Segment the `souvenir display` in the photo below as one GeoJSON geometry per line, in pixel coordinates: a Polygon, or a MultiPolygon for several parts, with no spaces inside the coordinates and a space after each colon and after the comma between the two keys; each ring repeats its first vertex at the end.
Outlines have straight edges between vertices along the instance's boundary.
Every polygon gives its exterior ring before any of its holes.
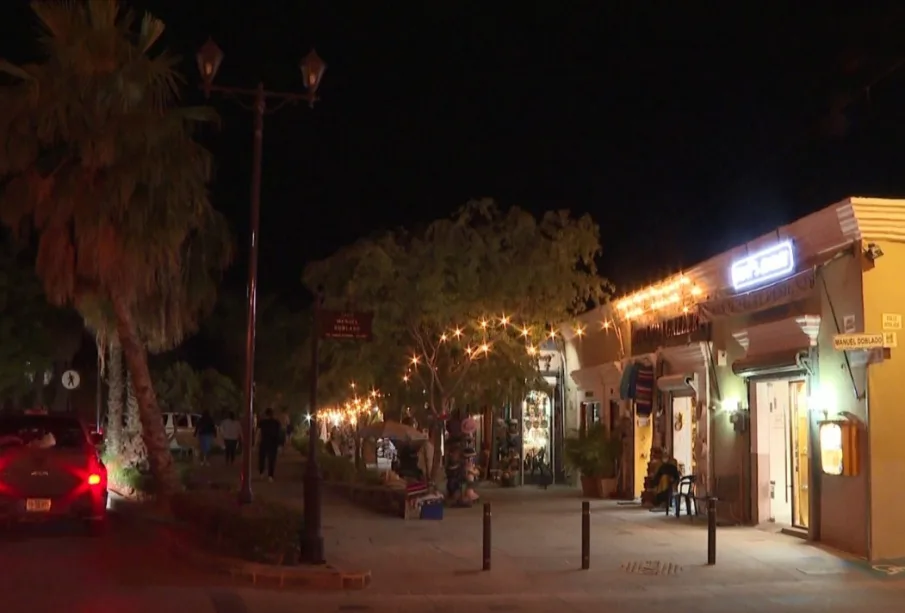
{"type": "Polygon", "coordinates": [[[507,420],[499,419],[497,429],[498,434],[497,441],[497,460],[499,468],[500,486],[509,487],[518,485],[519,470],[521,462],[520,435],[519,421],[515,419],[507,420]]]}
{"type": "Polygon", "coordinates": [[[472,417],[465,418],[454,418],[447,421],[446,460],[447,496],[454,506],[471,506],[479,497],[475,489],[478,470],[474,463],[476,455],[474,436],[478,426],[472,417]]]}
{"type": "Polygon", "coordinates": [[[552,406],[550,398],[545,392],[534,391],[529,393],[523,405],[523,437],[524,441],[523,450],[526,473],[550,474],[550,466],[552,406]]]}

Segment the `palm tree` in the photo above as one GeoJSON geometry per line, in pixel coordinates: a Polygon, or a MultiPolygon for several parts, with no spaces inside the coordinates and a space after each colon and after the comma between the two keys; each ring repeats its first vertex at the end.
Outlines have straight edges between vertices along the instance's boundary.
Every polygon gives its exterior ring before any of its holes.
{"type": "Polygon", "coordinates": [[[42,27],[40,63],[18,66],[2,62],[0,69],[15,79],[12,85],[0,87],[0,170],[0,214],[4,223],[38,241],[36,270],[52,303],[74,305],[84,314],[102,312],[109,317],[121,346],[141,412],[141,422],[150,468],[163,498],[180,487],[168,446],[147,363],[147,349],[171,346],[191,331],[210,303],[209,295],[194,288],[210,284],[229,262],[230,246],[224,235],[225,221],[211,208],[207,187],[211,173],[211,154],[191,138],[194,126],[217,118],[209,109],[175,108],[180,78],[175,71],[176,59],[165,52],[152,52],[165,27],[161,21],[145,13],[140,22],[114,0],[100,2],[35,1],[31,6],[42,27]]]}
{"type": "MultiPolygon", "coordinates": [[[[105,430],[106,438],[106,452],[114,456],[118,456],[122,452],[124,431],[123,426],[125,388],[125,379],[123,373],[123,359],[121,346],[116,336],[112,335],[107,343],[108,351],[105,362],[108,386],[107,423],[105,430]]],[[[99,349],[102,344],[98,343],[99,349]]]]}

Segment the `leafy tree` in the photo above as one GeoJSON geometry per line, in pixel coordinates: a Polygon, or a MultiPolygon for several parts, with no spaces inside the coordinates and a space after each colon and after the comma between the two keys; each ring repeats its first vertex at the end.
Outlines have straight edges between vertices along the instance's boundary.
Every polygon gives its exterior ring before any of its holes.
{"type": "Polygon", "coordinates": [[[423,386],[432,415],[447,414],[470,398],[479,399],[482,387],[492,391],[506,381],[524,385],[537,379],[539,344],[550,338],[550,324],[569,319],[606,295],[608,283],[597,274],[594,259],[600,250],[598,228],[588,216],[576,218],[564,211],[549,212],[538,218],[517,207],[502,211],[490,200],[470,202],[451,218],[438,220],[417,233],[400,230],[360,241],[325,260],[310,265],[304,275],[308,287],[324,287],[327,309],[353,305],[357,309],[375,311],[373,344],[330,344],[325,364],[335,378],[364,367],[376,369],[384,385],[395,386],[401,381],[423,386]],[[394,366],[388,372],[381,365],[394,366]]]}
{"type": "Polygon", "coordinates": [[[176,60],[166,52],[153,52],[165,24],[146,13],[139,23],[114,0],[103,2],[32,2],[43,32],[39,40],[43,62],[19,67],[3,62],[0,68],[17,81],[0,89],[0,176],[6,177],[0,192],[0,215],[10,228],[32,231],[38,242],[36,269],[51,303],[73,304],[100,330],[109,321],[121,344],[141,413],[142,430],[159,496],[166,496],[181,487],[168,447],[147,363],[147,349],[170,347],[188,334],[212,303],[211,294],[195,289],[214,280],[228,263],[231,251],[223,219],[210,206],[207,189],[211,168],[210,154],[191,138],[194,125],[216,118],[208,109],[176,108],[177,85],[176,60]]]}
{"type": "Polygon", "coordinates": [[[13,255],[3,250],[0,254],[0,312],[4,313],[0,321],[0,397],[16,402],[28,394],[35,385],[42,386],[43,373],[51,368],[54,356],[51,320],[54,315],[52,308],[44,298],[40,282],[32,271],[20,266],[13,255]],[[37,383],[32,383],[37,376],[37,383]]]}
{"type": "Polygon", "coordinates": [[[201,409],[208,410],[214,417],[230,412],[239,413],[242,400],[241,392],[232,380],[215,369],[209,368],[202,372],[200,376],[201,394],[201,409]]]}
{"type": "Polygon", "coordinates": [[[167,412],[189,413],[197,412],[200,408],[202,396],[202,381],[196,372],[188,363],[180,361],[172,364],[155,377],[155,390],[160,407],[167,412]]]}

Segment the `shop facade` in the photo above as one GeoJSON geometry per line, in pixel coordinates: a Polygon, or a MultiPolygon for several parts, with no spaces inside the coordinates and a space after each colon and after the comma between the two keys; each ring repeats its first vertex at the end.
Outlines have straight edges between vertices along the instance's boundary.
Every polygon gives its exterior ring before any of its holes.
{"type": "MultiPolygon", "coordinates": [[[[636,496],[645,458],[660,447],[667,448],[686,474],[696,475],[698,496],[716,495],[720,520],[733,523],[766,524],[874,560],[905,556],[905,535],[898,526],[901,490],[897,485],[905,460],[900,451],[905,433],[905,412],[900,409],[905,360],[895,358],[905,308],[905,285],[899,280],[905,259],[905,201],[852,198],[826,208],[597,310],[622,330],[622,372],[645,360],[653,369],[655,383],[650,403],[620,389],[619,402],[632,419],[636,496]]],[[[581,361],[606,352],[585,349],[577,352],[572,378],[578,400],[592,388],[591,372],[607,360],[581,361]]],[[[604,387],[591,390],[604,396],[604,387]]]]}

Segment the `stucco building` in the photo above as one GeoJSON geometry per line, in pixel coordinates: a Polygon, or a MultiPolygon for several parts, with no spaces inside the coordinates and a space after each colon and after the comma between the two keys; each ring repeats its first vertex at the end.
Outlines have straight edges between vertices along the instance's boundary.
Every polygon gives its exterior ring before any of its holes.
{"type": "Polygon", "coordinates": [[[904,474],[905,411],[901,407],[905,386],[905,358],[896,359],[905,305],[905,200],[848,198],[589,313],[563,329],[565,344],[564,360],[571,376],[565,421],[567,428],[600,419],[627,441],[621,487],[625,496],[640,496],[652,448],[668,447],[686,474],[695,474],[699,496],[716,495],[720,519],[749,524],[772,522],[790,532],[875,560],[905,556],[905,531],[900,530],[899,475],[904,474]],[[625,381],[639,369],[653,373],[655,383],[651,408],[630,393],[625,381]]]}

